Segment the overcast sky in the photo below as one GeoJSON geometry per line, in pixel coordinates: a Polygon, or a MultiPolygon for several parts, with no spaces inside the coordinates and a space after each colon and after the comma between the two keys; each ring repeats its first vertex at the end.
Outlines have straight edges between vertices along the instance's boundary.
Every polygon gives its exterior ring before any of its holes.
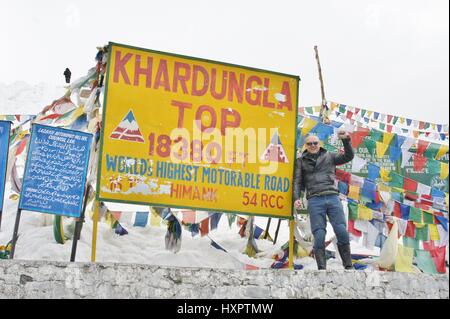
{"type": "Polygon", "coordinates": [[[300,106],[319,105],[321,100],[320,87],[313,47],[318,44],[325,83],[326,99],[382,112],[439,123],[449,123],[449,2],[445,0],[394,0],[254,1],[235,0],[219,1],[197,1],[89,0],[74,1],[58,0],[1,0],[0,5],[0,82],[8,84],[17,81],[55,83],[63,83],[63,72],[66,67],[71,68],[73,79],[82,76],[94,65],[96,47],[112,41],[157,50],[204,58],[297,75],[301,78],[299,100],[300,106]]]}

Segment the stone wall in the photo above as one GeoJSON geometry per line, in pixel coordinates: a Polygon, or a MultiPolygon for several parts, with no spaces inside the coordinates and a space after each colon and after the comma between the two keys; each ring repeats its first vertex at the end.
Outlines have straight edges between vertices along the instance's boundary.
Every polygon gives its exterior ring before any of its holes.
{"type": "Polygon", "coordinates": [[[434,275],[385,272],[344,271],[327,271],[253,270],[249,271],[200,268],[175,268],[136,264],[96,263],[77,263],[34,261],[0,260],[0,298],[206,298],[368,298],[436,298],[440,299],[449,298],[449,275],[434,275]]]}

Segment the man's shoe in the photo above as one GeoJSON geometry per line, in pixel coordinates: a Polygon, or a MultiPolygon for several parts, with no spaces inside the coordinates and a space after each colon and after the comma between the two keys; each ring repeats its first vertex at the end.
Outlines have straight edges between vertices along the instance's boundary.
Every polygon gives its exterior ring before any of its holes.
{"type": "Polygon", "coordinates": [[[314,254],[316,261],[318,269],[319,270],[326,270],[326,260],[325,249],[314,249],[314,254]]]}
{"type": "Polygon", "coordinates": [[[346,245],[338,245],[338,250],[341,257],[344,268],[348,270],[350,269],[354,269],[352,262],[351,256],[350,245],[348,244],[346,245]]]}

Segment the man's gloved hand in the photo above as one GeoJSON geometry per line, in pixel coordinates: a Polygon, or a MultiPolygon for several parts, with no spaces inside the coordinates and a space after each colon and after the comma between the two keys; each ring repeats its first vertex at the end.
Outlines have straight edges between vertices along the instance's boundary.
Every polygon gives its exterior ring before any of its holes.
{"type": "Polygon", "coordinates": [[[294,204],[295,209],[300,210],[306,210],[307,208],[307,204],[306,200],[302,199],[299,199],[295,201],[294,204]]]}
{"type": "Polygon", "coordinates": [[[344,140],[344,139],[348,139],[350,138],[350,134],[348,132],[341,130],[339,132],[338,130],[338,135],[339,139],[344,140]]]}

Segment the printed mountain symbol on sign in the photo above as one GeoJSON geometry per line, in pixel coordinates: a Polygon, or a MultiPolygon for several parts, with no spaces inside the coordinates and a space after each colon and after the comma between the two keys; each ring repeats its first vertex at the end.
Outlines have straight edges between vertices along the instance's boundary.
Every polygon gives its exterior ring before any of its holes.
{"type": "Polygon", "coordinates": [[[113,131],[110,136],[111,139],[128,140],[126,141],[144,142],[144,139],[142,135],[137,122],[131,109],[126,116],[113,131]]]}
{"type": "Polygon", "coordinates": [[[262,155],[260,159],[263,160],[268,160],[272,162],[290,163],[289,162],[287,156],[284,150],[279,137],[278,132],[275,132],[268,147],[266,149],[262,155]]]}

